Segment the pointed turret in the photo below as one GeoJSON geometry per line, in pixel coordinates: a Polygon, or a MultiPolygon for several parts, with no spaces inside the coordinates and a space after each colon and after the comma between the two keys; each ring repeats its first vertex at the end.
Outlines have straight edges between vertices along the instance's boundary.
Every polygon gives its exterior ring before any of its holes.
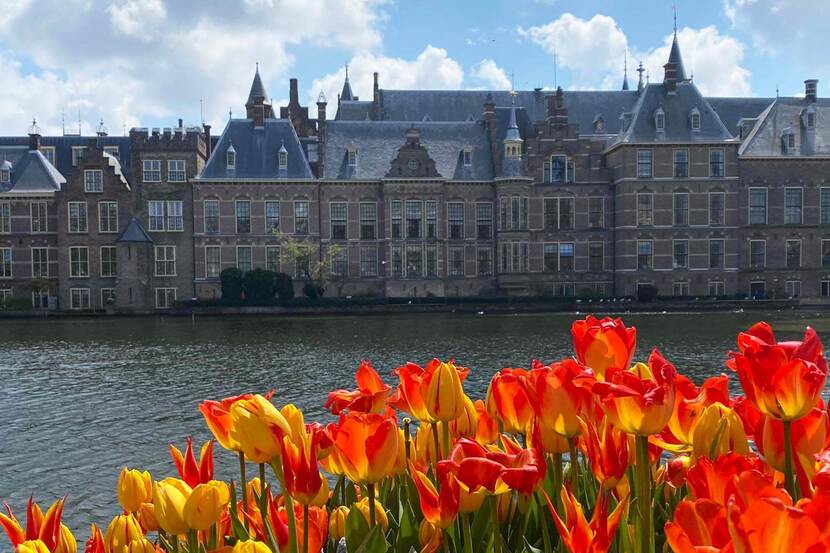
{"type": "Polygon", "coordinates": [[[255,73],[246,105],[253,104],[259,101],[264,101],[268,98],[258,70],[258,62],[257,64],[255,73]]]}
{"type": "Polygon", "coordinates": [[[675,93],[677,83],[688,81],[683,63],[677,38],[676,12],[675,15],[675,20],[673,40],[668,61],[664,66],[665,71],[664,76],[664,85],[669,93],[675,93]]]}
{"type": "Polygon", "coordinates": [[[628,91],[629,89],[629,84],[627,78],[627,52],[624,59],[624,76],[622,86],[622,90],[624,91],[628,91]]]}
{"type": "Polygon", "coordinates": [[[352,101],[356,99],[353,94],[350,84],[348,73],[348,65],[346,65],[345,70],[345,79],[342,91],[340,95],[340,101],[352,101]]]}
{"type": "Polygon", "coordinates": [[[505,138],[505,141],[516,141],[521,142],[522,140],[519,132],[519,128],[517,124],[515,104],[515,92],[511,92],[512,99],[511,100],[511,107],[509,123],[505,138]]]}
{"type": "Polygon", "coordinates": [[[274,118],[271,103],[267,95],[261,78],[258,69],[258,62],[256,68],[255,75],[253,79],[248,99],[245,105],[246,109],[246,115],[249,119],[253,119],[256,126],[262,126],[265,118],[274,118]]]}

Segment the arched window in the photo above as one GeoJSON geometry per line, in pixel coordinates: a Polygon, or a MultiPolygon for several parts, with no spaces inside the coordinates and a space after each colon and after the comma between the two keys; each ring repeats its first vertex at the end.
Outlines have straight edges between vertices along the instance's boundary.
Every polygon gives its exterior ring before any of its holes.
{"type": "Polygon", "coordinates": [[[690,122],[690,126],[693,131],[700,131],[700,126],[701,118],[699,110],[695,107],[690,111],[689,118],[690,122]]]}
{"type": "Polygon", "coordinates": [[[665,132],[665,114],[661,107],[655,111],[654,116],[655,127],[658,132],[665,132]]]}

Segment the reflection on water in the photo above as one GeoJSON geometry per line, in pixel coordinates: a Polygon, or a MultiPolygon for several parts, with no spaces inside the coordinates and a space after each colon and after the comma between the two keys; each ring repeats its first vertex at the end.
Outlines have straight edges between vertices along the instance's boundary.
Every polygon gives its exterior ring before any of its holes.
{"type": "MultiPolygon", "coordinates": [[[[68,493],[66,521],[85,540],[90,521],[105,525],[117,509],[114,488],[119,469],[125,465],[149,470],[158,479],[174,473],[166,448],[171,441],[182,447],[187,434],[201,440],[209,438],[196,407],[202,399],[276,389],[275,403],[297,403],[311,419],[326,419],[322,407],[329,390],[353,386],[352,373],[361,359],[370,359],[387,380],[392,368],[408,360],[424,362],[433,356],[452,358],[473,369],[465,387],[473,397],[483,397],[489,377],[502,366],[528,366],[534,357],[546,361],[571,354],[569,328],[574,315],[512,315],[504,316],[420,315],[402,316],[307,318],[101,319],[0,321],[0,374],[3,422],[0,426],[0,496],[21,511],[30,492],[43,502],[68,493]]],[[[655,346],[684,373],[698,380],[723,371],[724,352],[734,347],[735,334],[759,319],[782,323],[783,338],[795,338],[808,322],[830,335],[830,329],[819,313],[776,313],[631,315],[624,318],[639,329],[638,359],[655,346]]],[[[234,478],[236,466],[229,454],[217,447],[217,477],[234,478]]]]}

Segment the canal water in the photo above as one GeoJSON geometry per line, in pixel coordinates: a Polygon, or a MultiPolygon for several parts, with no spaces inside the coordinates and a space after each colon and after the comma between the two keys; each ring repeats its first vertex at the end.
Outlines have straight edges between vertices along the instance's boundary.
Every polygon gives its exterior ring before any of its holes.
{"type": "MultiPolygon", "coordinates": [[[[302,408],[310,420],[329,420],[322,408],[329,390],[354,387],[353,373],[361,359],[369,359],[391,384],[390,370],[408,360],[423,363],[434,356],[453,359],[472,370],[465,389],[475,398],[483,397],[491,374],[503,367],[528,366],[533,359],[549,361],[573,354],[569,329],[576,315],[446,315],[305,318],[153,318],[117,319],[101,318],[0,321],[0,496],[22,516],[29,493],[44,504],[67,494],[65,519],[81,541],[86,539],[91,521],[104,526],[118,510],[114,487],[122,466],[150,470],[155,479],[176,474],[166,447],[172,442],[182,447],[188,434],[200,441],[210,437],[197,409],[201,399],[274,389],[277,405],[293,402],[302,408]]],[[[638,359],[644,359],[655,346],[684,373],[697,381],[724,371],[725,352],[734,348],[736,333],[761,319],[773,323],[782,339],[796,339],[810,323],[821,333],[825,343],[830,342],[830,322],[822,313],[784,312],[636,314],[623,317],[638,328],[638,359]]],[[[236,460],[218,446],[216,450],[217,478],[236,478],[236,460]]],[[[0,551],[8,551],[8,542],[1,536],[0,551]]]]}

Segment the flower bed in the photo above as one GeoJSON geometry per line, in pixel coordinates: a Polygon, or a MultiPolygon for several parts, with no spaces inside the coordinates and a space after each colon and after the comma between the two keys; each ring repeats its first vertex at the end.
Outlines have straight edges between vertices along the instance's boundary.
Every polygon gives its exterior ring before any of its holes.
{"type": "MultiPolygon", "coordinates": [[[[636,330],[617,320],[589,317],[572,324],[575,357],[545,364],[535,360],[529,368],[504,368],[492,377],[486,397],[474,400],[463,392],[469,369],[434,359],[422,367],[410,362],[393,370],[398,386],[387,386],[367,361],[356,370],[356,388],[331,391],[326,407],[339,421],[326,425],[307,421],[295,405],[274,406],[275,394],[248,394],[201,403],[200,410],[215,439],[204,444],[197,456],[189,439],[183,451],[169,447],[177,476],[155,479],[146,471],[123,468],[115,494],[123,511],[102,530],[94,524],[83,550],[87,553],[303,553],[346,549],[349,553],[410,552],[627,552],[820,552],[830,550],[830,441],[827,411],[821,399],[827,372],[822,343],[810,327],[799,342],[777,342],[770,325],[759,323],[737,337],[737,350],[726,355],[728,373],[712,377],[697,386],[654,349],[643,362],[635,362],[636,330]],[[214,443],[239,459],[239,478],[228,482],[213,480],[214,443]],[[745,395],[730,396],[729,380],[734,374],[745,395]]],[[[61,519],[66,500],[57,500],[45,513],[32,499],[19,519],[8,506],[0,521],[17,553],[76,553],[80,545],[61,519]]]]}

